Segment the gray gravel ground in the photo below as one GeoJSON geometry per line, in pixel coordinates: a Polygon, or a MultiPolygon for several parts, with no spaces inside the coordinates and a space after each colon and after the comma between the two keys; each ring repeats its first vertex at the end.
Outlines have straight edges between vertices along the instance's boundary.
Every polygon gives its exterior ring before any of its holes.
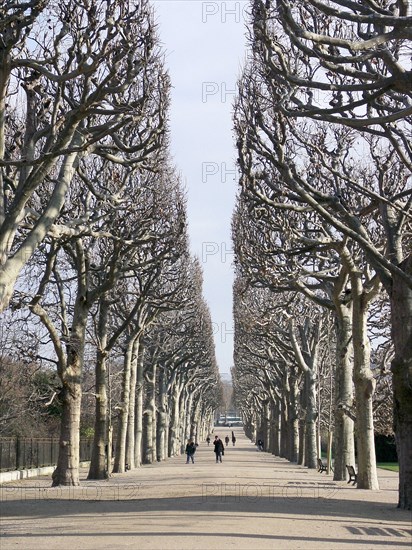
{"type": "MultiPolygon", "coordinates": [[[[331,475],[321,474],[261,452],[246,438],[240,428],[236,428],[237,444],[226,448],[223,464],[216,464],[212,447],[201,441],[195,456],[195,464],[185,464],[185,457],[179,457],[114,476],[105,481],[86,481],[86,469],[80,487],[51,488],[51,478],[43,477],[1,485],[0,550],[18,549],[27,550],[115,550],[129,548],[144,550],[285,549],[381,549],[412,548],[412,513],[396,509],[398,477],[394,472],[379,470],[380,491],[374,492],[358,489],[344,482],[334,482],[331,475]]],[[[232,429],[222,428],[218,433],[223,439],[232,429]]]]}

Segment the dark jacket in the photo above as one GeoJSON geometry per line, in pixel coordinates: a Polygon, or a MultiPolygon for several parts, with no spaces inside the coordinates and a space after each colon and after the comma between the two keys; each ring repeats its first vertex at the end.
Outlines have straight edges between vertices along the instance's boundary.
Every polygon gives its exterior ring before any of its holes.
{"type": "Polygon", "coordinates": [[[217,453],[222,452],[224,451],[224,447],[223,442],[219,439],[213,441],[214,448],[214,452],[217,453]]]}
{"type": "Polygon", "coordinates": [[[196,447],[194,443],[188,443],[186,446],[186,448],[185,453],[190,455],[194,455],[196,450],[196,447]]]}

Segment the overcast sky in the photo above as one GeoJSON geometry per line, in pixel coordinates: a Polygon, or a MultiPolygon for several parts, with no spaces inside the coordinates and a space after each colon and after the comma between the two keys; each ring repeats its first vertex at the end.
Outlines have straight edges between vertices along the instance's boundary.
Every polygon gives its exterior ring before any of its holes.
{"type": "Polygon", "coordinates": [[[200,258],[204,273],[204,295],[210,307],[215,334],[216,354],[220,372],[228,374],[233,363],[233,332],[232,309],[233,257],[230,232],[230,225],[236,191],[235,161],[236,155],[232,133],[232,103],[234,98],[236,83],[245,60],[245,17],[246,1],[163,0],[152,0],[157,14],[160,36],[166,55],[166,62],[172,82],[171,128],[172,154],[176,165],[182,176],[188,195],[189,232],[192,252],[200,258]]]}

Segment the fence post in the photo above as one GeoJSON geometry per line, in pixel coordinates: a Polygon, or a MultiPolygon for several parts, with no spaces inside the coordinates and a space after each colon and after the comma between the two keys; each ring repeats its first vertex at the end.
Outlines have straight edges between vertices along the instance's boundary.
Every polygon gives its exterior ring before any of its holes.
{"type": "Polygon", "coordinates": [[[20,438],[18,435],[16,438],[16,470],[19,470],[20,461],[21,457],[21,443],[20,438]]]}

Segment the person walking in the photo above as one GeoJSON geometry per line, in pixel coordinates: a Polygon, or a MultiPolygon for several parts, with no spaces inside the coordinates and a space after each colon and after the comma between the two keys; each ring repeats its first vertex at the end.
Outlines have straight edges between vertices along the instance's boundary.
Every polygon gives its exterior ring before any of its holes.
{"type": "Polygon", "coordinates": [[[190,461],[191,460],[193,464],[194,462],[194,455],[196,451],[196,447],[193,441],[194,440],[189,439],[187,443],[185,451],[186,453],[187,458],[186,463],[187,465],[190,461]]]}
{"type": "Polygon", "coordinates": [[[226,448],[228,446],[229,442],[229,438],[228,434],[225,438],[226,448]]]}
{"type": "Polygon", "coordinates": [[[213,440],[214,450],[214,452],[216,456],[216,463],[221,462],[222,462],[222,457],[224,454],[224,446],[222,441],[216,434],[214,442],[213,440]]]}
{"type": "Polygon", "coordinates": [[[236,440],[236,438],[233,431],[232,432],[232,442],[233,446],[235,446],[236,440]]]}
{"type": "Polygon", "coordinates": [[[208,435],[206,439],[207,444],[209,447],[211,439],[209,435],[208,435]]]}

